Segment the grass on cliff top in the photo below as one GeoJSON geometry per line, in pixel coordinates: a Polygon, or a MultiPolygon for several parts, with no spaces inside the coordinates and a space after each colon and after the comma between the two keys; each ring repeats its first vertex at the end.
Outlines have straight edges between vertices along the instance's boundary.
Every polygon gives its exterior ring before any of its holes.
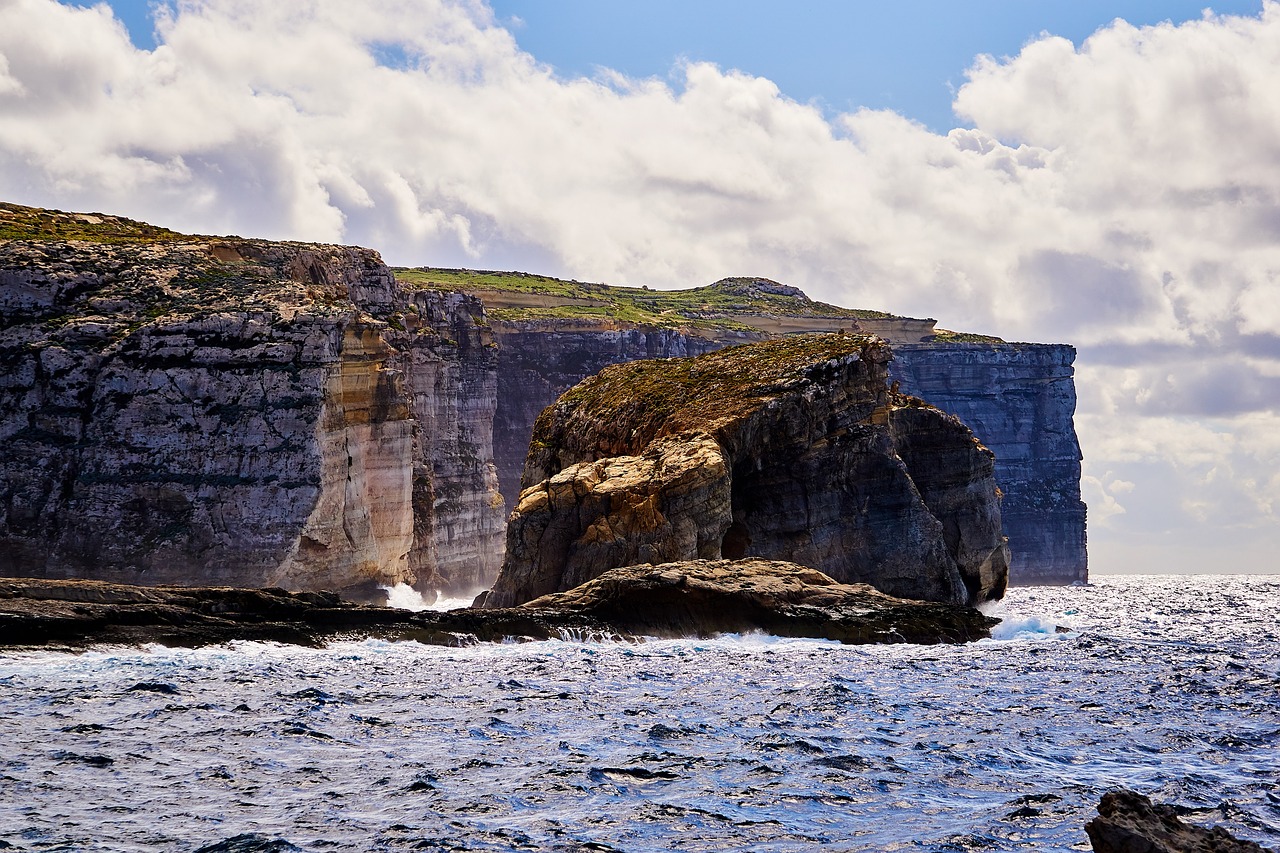
{"type": "Polygon", "coordinates": [[[611,366],[566,392],[554,406],[544,411],[535,428],[535,441],[551,426],[550,417],[554,409],[569,414],[572,422],[586,421],[628,434],[639,448],[660,434],[672,434],[690,430],[706,430],[755,410],[763,401],[804,380],[821,381],[833,378],[839,369],[830,362],[850,356],[866,359],[870,350],[885,345],[873,336],[836,333],[796,336],[731,347],[693,358],[637,361],[611,366]]]}
{"type": "Polygon", "coordinates": [[[936,328],[933,339],[934,343],[984,343],[993,344],[1006,343],[1003,339],[998,337],[973,333],[958,332],[936,328]]]}
{"type": "Polygon", "coordinates": [[[28,207],[0,201],[0,239],[29,240],[76,240],[103,243],[147,243],[192,241],[200,238],[121,217],[102,214],[84,214],[28,207]]]}
{"type": "Polygon", "coordinates": [[[507,306],[490,299],[509,320],[585,316],[583,309],[608,309],[603,314],[623,321],[660,326],[678,325],[688,321],[711,321],[720,326],[733,325],[734,315],[788,316],[863,319],[882,319],[895,317],[885,312],[845,308],[811,300],[800,291],[764,279],[728,278],[706,286],[680,290],[656,290],[563,280],[526,273],[434,268],[394,268],[397,279],[409,286],[532,295],[579,301],[581,305],[507,306]]]}

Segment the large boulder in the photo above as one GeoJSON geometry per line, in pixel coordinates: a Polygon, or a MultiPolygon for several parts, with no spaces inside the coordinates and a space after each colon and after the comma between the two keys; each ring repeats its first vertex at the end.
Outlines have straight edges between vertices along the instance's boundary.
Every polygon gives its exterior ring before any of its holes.
{"type": "Polygon", "coordinates": [[[523,476],[521,497],[509,522],[506,560],[485,606],[508,607],[572,587],[627,563],[749,557],[787,561],[821,570],[840,582],[869,584],[891,596],[968,605],[1002,596],[1007,579],[1008,549],[1003,537],[992,455],[959,420],[887,387],[889,347],[875,337],[835,334],[761,342],[693,358],[634,362],[608,368],[567,392],[538,418],[523,476]]]}
{"type": "Polygon", "coordinates": [[[1169,805],[1155,804],[1147,797],[1128,789],[1105,793],[1098,807],[1099,816],[1088,822],[1085,828],[1095,853],[1268,853],[1267,849],[1253,842],[1237,839],[1221,827],[1206,828],[1185,823],[1179,817],[1177,809],[1169,805]]]}

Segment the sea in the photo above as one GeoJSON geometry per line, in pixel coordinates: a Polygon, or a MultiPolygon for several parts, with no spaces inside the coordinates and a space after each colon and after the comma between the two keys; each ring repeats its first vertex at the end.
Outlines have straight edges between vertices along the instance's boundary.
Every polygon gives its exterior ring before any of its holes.
{"type": "Polygon", "coordinates": [[[0,850],[61,851],[748,851],[1089,851],[1084,828],[1103,792],[1124,786],[1178,807],[1192,823],[1215,824],[1270,848],[1280,845],[1280,575],[1251,576],[1103,576],[1078,587],[1014,588],[992,614],[1004,619],[991,639],[959,646],[854,646],[755,635],[626,643],[565,640],[448,648],[350,638],[316,649],[247,641],[197,649],[101,647],[82,652],[0,652],[0,850]]]}

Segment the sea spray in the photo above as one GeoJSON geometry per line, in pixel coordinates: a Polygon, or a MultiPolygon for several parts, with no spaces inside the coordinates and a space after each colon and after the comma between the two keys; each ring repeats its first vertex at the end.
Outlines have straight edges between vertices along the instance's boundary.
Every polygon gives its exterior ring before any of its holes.
{"type": "Polygon", "coordinates": [[[400,583],[394,586],[380,586],[387,594],[387,607],[416,611],[432,610],[445,611],[469,607],[474,599],[474,595],[463,597],[446,597],[437,592],[427,597],[406,583],[400,583]]]}

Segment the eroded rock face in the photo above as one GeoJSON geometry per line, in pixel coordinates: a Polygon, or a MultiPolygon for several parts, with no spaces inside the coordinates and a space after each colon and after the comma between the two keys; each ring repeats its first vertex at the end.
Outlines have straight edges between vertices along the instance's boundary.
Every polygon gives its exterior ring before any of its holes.
{"type": "Polygon", "coordinates": [[[425,589],[477,587],[497,569],[503,519],[490,443],[497,363],[479,303],[459,294],[405,293],[373,251],[343,247],[170,236],[164,239],[0,241],[0,459],[0,575],[86,577],[134,583],[223,584],[373,592],[376,584],[414,583],[425,589]]]}
{"type": "Polygon", "coordinates": [[[646,538],[649,530],[686,531],[653,555],[670,560],[752,557],[789,561],[819,569],[842,582],[862,582],[899,597],[955,603],[984,601],[1003,594],[1007,561],[990,455],[957,420],[914,399],[891,394],[885,382],[890,350],[880,339],[850,335],[822,335],[758,343],[685,360],[636,362],[607,369],[571,390],[539,417],[525,469],[521,502],[508,527],[508,554],[486,606],[512,606],[537,593],[567,589],[624,562],[610,562],[653,547],[646,538]],[[702,460],[705,475],[653,476],[667,459],[702,460]],[[600,531],[637,531],[636,548],[600,549],[600,531]],[[683,507],[669,484],[697,481],[710,498],[683,507]],[[652,508],[651,518],[626,508],[632,503],[652,508]],[[560,492],[573,498],[543,500],[560,492]]]}

